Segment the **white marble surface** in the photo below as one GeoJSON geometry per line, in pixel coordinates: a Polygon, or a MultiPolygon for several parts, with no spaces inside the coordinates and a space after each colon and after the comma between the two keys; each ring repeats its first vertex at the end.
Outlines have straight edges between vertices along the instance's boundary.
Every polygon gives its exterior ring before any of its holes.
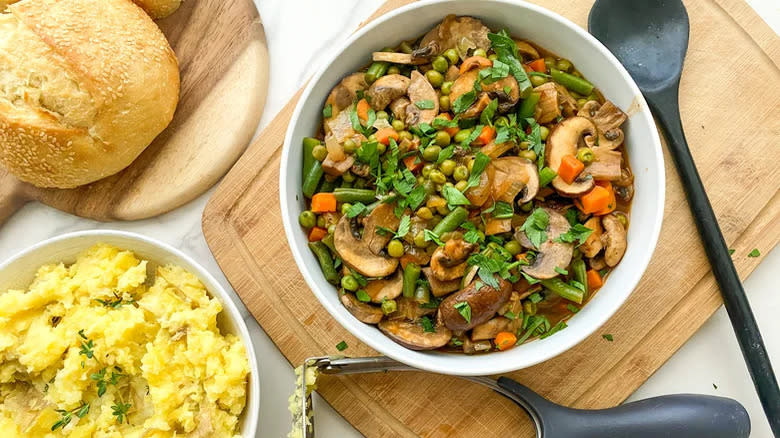
{"type": "MultiPolygon", "coordinates": [[[[257,2],[264,22],[271,58],[271,82],[266,109],[261,125],[265,126],[293,94],[315,70],[325,54],[340,42],[381,4],[383,0],[266,0],[257,2]]],[[[640,389],[632,399],[679,392],[703,393],[734,397],[747,406],[753,420],[753,438],[771,438],[771,433],[754,392],[725,312],[721,309],[685,346],[640,389]]],[[[68,215],[39,204],[29,204],[0,229],[0,259],[5,259],[24,248],[47,238],[67,232],[97,228],[109,228],[138,232],[161,240],[180,248],[200,261],[229,289],[228,284],[209,251],[202,234],[200,218],[210,192],[195,201],[169,214],[153,219],[131,223],[98,223],[68,215]]],[[[287,398],[293,387],[292,369],[273,344],[251,317],[247,317],[255,340],[261,367],[262,396],[259,437],[284,437],[289,429],[287,398]]],[[[774,270],[780,269],[780,251],[774,250],[745,283],[770,354],[780,368],[780,320],[776,316],[780,309],[774,270]]],[[[324,402],[317,404],[318,433],[320,437],[360,437],[358,433],[324,402]]],[[[780,32],[780,6],[773,0],[749,0],[750,4],[769,22],[775,30],[780,32]]],[[[759,246],[766,254],[773,249],[759,246]]]]}

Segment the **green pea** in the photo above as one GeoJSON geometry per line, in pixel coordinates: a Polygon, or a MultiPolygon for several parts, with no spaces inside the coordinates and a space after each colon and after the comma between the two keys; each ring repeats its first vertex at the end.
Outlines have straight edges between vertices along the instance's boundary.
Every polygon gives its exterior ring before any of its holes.
{"type": "Polygon", "coordinates": [[[326,228],[328,224],[326,218],[322,215],[317,217],[317,226],[321,228],[326,228]]]}
{"type": "Polygon", "coordinates": [[[346,182],[354,182],[355,178],[356,179],[355,175],[348,171],[342,175],[342,179],[346,182]]]}
{"type": "Polygon", "coordinates": [[[334,224],[332,224],[327,227],[327,232],[332,235],[333,234],[334,234],[336,229],[336,225],[334,224]]]}
{"type": "Polygon", "coordinates": [[[547,78],[539,75],[531,75],[529,79],[534,87],[537,87],[542,85],[547,82],[548,82],[547,78]]]}
{"type": "Polygon", "coordinates": [[[367,137],[368,142],[376,142],[377,140],[377,138],[375,134],[372,134],[367,137]]]}
{"type": "Polygon", "coordinates": [[[572,64],[569,60],[565,59],[561,59],[557,61],[556,65],[557,69],[565,72],[569,72],[572,68],[572,64]]]}
{"type": "Polygon", "coordinates": [[[451,139],[450,135],[446,131],[442,130],[436,133],[434,140],[435,144],[441,146],[447,146],[451,143],[451,139]]]}
{"type": "Polygon", "coordinates": [[[399,49],[402,53],[411,54],[413,51],[413,49],[409,42],[405,41],[400,44],[399,49]]]}
{"type": "Polygon", "coordinates": [[[381,307],[382,311],[385,315],[388,315],[397,311],[397,302],[392,299],[388,299],[390,300],[385,300],[381,303],[381,307]]]}
{"type": "Polygon", "coordinates": [[[343,203],[340,210],[342,214],[347,214],[347,212],[352,206],[352,204],[348,203],[343,203]]]}
{"type": "Polygon", "coordinates": [[[468,139],[471,134],[471,129],[463,129],[459,131],[458,131],[454,137],[454,141],[459,144],[463,142],[468,139]]]}
{"type": "Polygon", "coordinates": [[[389,117],[388,113],[386,111],[380,110],[375,113],[377,119],[382,119],[387,120],[389,117]]]}
{"type": "Polygon", "coordinates": [[[530,161],[535,162],[537,158],[537,154],[534,151],[530,150],[523,150],[518,153],[519,157],[528,159],[530,161]]]}
{"type": "Polygon", "coordinates": [[[426,148],[422,153],[423,157],[426,161],[436,161],[441,151],[441,147],[435,145],[431,145],[426,148]]]}
{"type": "Polygon", "coordinates": [[[344,150],[347,153],[353,153],[357,150],[358,146],[356,142],[355,141],[351,139],[346,139],[343,144],[344,150]]]}
{"type": "Polygon", "coordinates": [[[399,132],[399,140],[404,140],[404,139],[408,140],[412,140],[413,139],[413,135],[411,132],[404,130],[399,132]]]}
{"type": "Polygon", "coordinates": [[[327,148],[322,145],[318,145],[314,147],[312,151],[312,155],[316,160],[321,162],[325,160],[328,154],[327,148]]]}
{"type": "Polygon", "coordinates": [[[399,74],[400,74],[400,68],[394,65],[388,68],[387,73],[388,75],[399,74]]]}
{"type": "Polygon", "coordinates": [[[463,165],[459,165],[454,169],[453,174],[453,178],[457,181],[461,181],[466,180],[469,176],[469,172],[467,166],[463,165]]]}
{"type": "MultiPolygon", "coordinates": [[[[405,126],[404,122],[400,119],[396,119],[392,121],[391,125],[393,129],[400,133],[400,132],[404,130],[405,126]]],[[[399,137],[400,139],[400,134],[399,137]]]]}
{"type": "Polygon", "coordinates": [[[620,212],[616,212],[615,215],[624,227],[627,227],[628,225],[628,219],[626,215],[624,213],[620,212]]]}
{"type": "Polygon", "coordinates": [[[500,116],[494,121],[494,125],[499,126],[507,126],[509,125],[509,121],[507,117],[505,116],[500,116]]]}
{"type": "Polygon", "coordinates": [[[498,55],[494,53],[489,55],[488,58],[491,61],[496,61],[498,59],[498,55]]]}
{"type": "Polygon", "coordinates": [[[594,155],[593,150],[587,147],[583,147],[578,149],[577,154],[577,159],[586,165],[591,164],[594,159],[594,155]]]}
{"type": "Polygon", "coordinates": [[[345,289],[349,291],[355,291],[359,288],[359,284],[355,278],[351,275],[347,275],[341,278],[341,286],[345,289]]]}
{"type": "Polygon", "coordinates": [[[533,201],[530,201],[525,203],[520,206],[521,211],[525,212],[529,212],[534,208],[533,201]]]}
{"type": "Polygon", "coordinates": [[[460,180],[462,181],[458,181],[455,185],[455,188],[462,192],[464,192],[466,189],[468,184],[467,180],[460,180]]]}
{"type": "Polygon", "coordinates": [[[442,56],[437,56],[432,62],[432,68],[440,73],[445,73],[449,67],[449,64],[446,58],[442,56]]]}
{"type": "Polygon", "coordinates": [[[423,166],[422,171],[421,173],[423,177],[428,178],[431,172],[431,171],[435,169],[435,165],[430,163],[423,166]]]}
{"type": "Polygon", "coordinates": [[[438,71],[434,70],[429,70],[425,75],[428,80],[434,88],[439,88],[442,84],[444,82],[444,78],[442,74],[438,71]]]}
{"type": "Polygon", "coordinates": [[[390,256],[394,258],[399,258],[403,256],[405,251],[404,252],[404,247],[402,242],[398,240],[394,239],[388,243],[387,247],[387,251],[390,256]]]}
{"type": "Polygon", "coordinates": [[[444,175],[449,176],[453,175],[455,169],[457,165],[457,163],[451,159],[447,159],[440,163],[439,168],[439,169],[444,175]]]}
{"type": "Polygon", "coordinates": [[[524,313],[534,316],[537,312],[537,304],[532,302],[529,300],[525,300],[523,303],[523,309],[524,313]]]}
{"type": "Polygon", "coordinates": [[[439,102],[440,110],[443,111],[449,111],[450,109],[450,97],[447,95],[441,95],[439,98],[439,102]]]}
{"type": "Polygon", "coordinates": [[[422,175],[418,175],[416,179],[417,183],[421,185],[424,184],[425,180],[425,177],[422,175]]]}
{"type": "Polygon", "coordinates": [[[545,65],[548,71],[552,68],[556,68],[556,60],[552,57],[545,57],[544,59],[545,65]]]}
{"type": "Polygon", "coordinates": [[[453,84],[453,81],[447,81],[443,82],[440,89],[443,96],[444,95],[449,95],[451,91],[451,88],[453,84]]]}
{"type": "Polygon", "coordinates": [[[530,147],[530,142],[526,141],[521,141],[519,145],[520,149],[525,150],[529,149],[530,147]]]}
{"type": "Polygon", "coordinates": [[[548,137],[550,132],[549,130],[550,129],[545,126],[540,126],[540,134],[541,140],[545,141],[548,137]]]}
{"type": "Polygon", "coordinates": [[[299,215],[299,222],[302,227],[309,229],[315,226],[317,222],[317,217],[312,211],[306,210],[299,215]]]}
{"type": "Polygon", "coordinates": [[[504,244],[504,249],[514,256],[522,252],[522,248],[520,244],[520,243],[513,239],[511,240],[510,240],[504,244]]]}
{"type": "Polygon", "coordinates": [[[587,103],[587,99],[583,98],[577,100],[577,107],[580,108],[585,107],[583,106],[587,103]]]}
{"type": "Polygon", "coordinates": [[[457,51],[453,48],[447,50],[441,55],[444,56],[452,65],[456,64],[459,60],[459,55],[457,51]]]}
{"type": "Polygon", "coordinates": [[[386,150],[386,145],[385,145],[382,143],[377,143],[377,151],[379,155],[383,154],[386,150]]]}
{"type": "Polygon", "coordinates": [[[424,231],[420,230],[414,237],[414,245],[420,248],[424,248],[427,247],[429,243],[425,239],[424,231]]]}
{"type": "Polygon", "coordinates": [[[472,53],[472,56],[476,56],[487,57],[487,54],[485,50],[480,48],[477,48],[479,49],[475,49],[472,53]]]}
{"type": "Polygon", "coordinates": [[[443,184],[445,183],[447,179],[443,172],[442,172],[438,170],[433,170],[430,174],[429,179],[430,177],[430,180],[437,184],[443,184]]]}
{"type": "Polygon", "coordinates": [[[416,213],[421,219],[429,220],[432,219],[433,215],[432,211],[427,207],[423,206],[418,209],[416,213]]]}

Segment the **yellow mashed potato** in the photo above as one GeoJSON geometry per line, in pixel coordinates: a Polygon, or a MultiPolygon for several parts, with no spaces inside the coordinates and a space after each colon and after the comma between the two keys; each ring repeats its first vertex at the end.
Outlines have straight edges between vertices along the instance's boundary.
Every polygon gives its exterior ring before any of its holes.
{"type": "Polygon", "coordinates": [[[60,264],[41,267],[28,290],[12,290],[0,294],[0,430],[3,438],[20,437],[230,437],[238,435],[238,417],[244,409],[249,365],[244,345],[234,335],[222,335],[217,326],[217,316],[222,310],[221,304],[208,296],[206,289],[195,276],[176,266],[158,267],[154,276],[147,276],[147,262],[140,260],[131,252],[99,244],[81,255],[71,267],[60,264]]]}

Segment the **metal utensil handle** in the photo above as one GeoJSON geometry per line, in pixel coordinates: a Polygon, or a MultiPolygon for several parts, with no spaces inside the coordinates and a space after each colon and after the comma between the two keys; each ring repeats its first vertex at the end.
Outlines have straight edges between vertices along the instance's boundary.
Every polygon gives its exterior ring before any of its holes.
{"type": "Polygon", "coordinates": [[[653,398],[627,404],[609,409],[588,411],[566,408],[548,401],[524,386],[510,379],[502,377],[498,379],[498,385],[513,394],[518,398],[526,401],[532,413],[537,415],[543,438],[748,438],[750,430],[750,421],[747,412],[742,405],[732,399],[701,395],[672,395],[653,398]]]}
{"type": "Polygon", "coordinates": [[[675,89],[655,94],[648,93],[648,100],[665,132],[669,149],[674,159],[715,278],[719,286],[726,309],[761,402],[775,436],[780,435],[780,389],[760,332],[741,282],[732,260],[686,141],[679,113],[678,93],[675,89]]]}
{"type": "Polygon", "coordinates": [[[393,371],[411,371],[416,369],[394,360],[390,358],[381,356],[382,357],[346,358],[332,358],[327,362],[319,366],[319,371],[324,374],[337,374],[342,375],[371,373],[393,371]]]}

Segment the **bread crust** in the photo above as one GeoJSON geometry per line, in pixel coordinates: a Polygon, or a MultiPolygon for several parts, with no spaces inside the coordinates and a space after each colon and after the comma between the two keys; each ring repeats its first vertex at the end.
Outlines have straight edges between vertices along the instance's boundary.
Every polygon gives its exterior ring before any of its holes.
{"type": "Polygon", "coordinates": [[[127,0],[26,0],[8,7],[9,14],[0,14],[0,67],[0,88],[0,162],[21,179],[41,187],[71,188],[89,183],[116,173],[128,166],[171,121],[178,101],[180,82],[177,60],[164,35],[144,11],[127,0]]]}

